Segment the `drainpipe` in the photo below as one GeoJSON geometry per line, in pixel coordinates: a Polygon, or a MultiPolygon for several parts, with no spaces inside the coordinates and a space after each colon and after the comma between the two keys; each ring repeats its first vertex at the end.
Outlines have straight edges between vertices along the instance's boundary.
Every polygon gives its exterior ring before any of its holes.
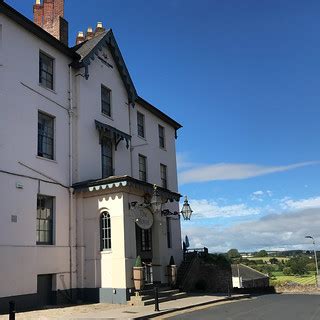
{"type": "MultiPolygon", "coordinates": [[[[129,100],[128,102],[128,108],[129,124],[129,134],[132,138],[131,121],[131,104],[129,100]]],[[[133,151],[132,146],[132,141],[131,139],[130,148],[130,174],[132,178],[133,176],[133,166],[132,149],[133,151]]]]}
{"type": "Polygon", "coordinates": [[[69,66],[69,112],[68,110],[69,117],[69,255],[70,277],[70,297],[72,301],[72,289],[73,285],[72,274],[72,229],[73,205],[73,188],[71,187],[73,183],[72,179],[73,175],[73,118],[73,91],[72,72],[72,68],[73,67],[69,66]]]}

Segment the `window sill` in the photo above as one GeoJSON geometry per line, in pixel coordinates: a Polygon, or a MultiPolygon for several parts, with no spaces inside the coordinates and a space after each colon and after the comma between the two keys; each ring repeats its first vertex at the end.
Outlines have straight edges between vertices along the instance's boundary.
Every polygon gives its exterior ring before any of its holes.
{"type": "Polygon", "coordinates": [[[107,254],[112,254],[112,250],[110,249],[106,249],[108,250],[103,250],[100,252],[102,255],[107,254]]]}
{"type": "Polygon", "coordinates": [[[37,84],[42,88],[47,90],[52,93],[57,94],[57,92],[56,91],[45,86],[40,83],[37,84]]]}
{"type": "Polygon", "coordinates": [[[36,243],[36,246],[39,247],[55,247],[55,244],[50,244],[38,243],[40,244],[36,243]]]}
{"type": "Polygon", "coordinates": [[[113,121],[114,121],[113,117],[106,114],[102,112],[101,111],[101,115],[102,115],[107,118],[113,121]]]}
{"type": "Polygon", "coordinates": [[[159,146],[159,149],[164,151],[167,152],[167,149],[164,147],[159,146]]]}
{"type": "Polygon", "coordinates": [[[50,159],[36,155],[36,158],[43,160],[50,161],[48,162],[57,163],[55,164],[59,163],[54,159],[50,159]]]}
{"type": "Polygon", "coordinates": [[[147,141],[147,139],[146,138],[139,135],[136,136],[142,140],[147,141]]]}

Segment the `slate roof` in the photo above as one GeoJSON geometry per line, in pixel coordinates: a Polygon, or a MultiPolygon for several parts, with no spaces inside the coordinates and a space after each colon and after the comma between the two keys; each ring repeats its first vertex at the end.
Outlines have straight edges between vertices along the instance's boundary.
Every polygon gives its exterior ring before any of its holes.
{"type": "Polygon", "coordinates": [[[232,271],[232,277],[237,277],[240,275],[241,278],[242,276],[242,280],[251,280],[260,279],[269,278],[268,276],[260,272],[242,264],[233,264],[231,265],[232,271]],[[239,269],[239,274],[238,272],[239,269]]]}
{"type": "Polygon", "coordinates": [[[71,49],[73,49],[81,56],[81,60],[88,55],[105,36],[106,35],[107,35],[110,30],[107,30],[89,40],[87,40],[78,45],[75,46],[71,49]]]}

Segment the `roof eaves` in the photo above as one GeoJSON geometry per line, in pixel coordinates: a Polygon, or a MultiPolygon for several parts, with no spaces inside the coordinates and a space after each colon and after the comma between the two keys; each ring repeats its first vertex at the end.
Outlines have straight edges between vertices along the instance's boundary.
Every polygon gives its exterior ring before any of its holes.
{"type": "MultiPolygon", "coordinates": [[[[82,56],[80,66],[86,66],[90,65],[91,61],[95,59],[94,55],[98,53],[104,45],[108,45],[114,60],[116,64],[123,82],[127,90],[130,102],[134,102],[137,97],[137,92],[126,65],[111,28],[109,29],[101,39],[97,43],[93,42],[97,39],[94,38],[84,43],[84,45],[90,45],[90,42],[94,44],[92,48],[82,56]]],[[[77,47],[78,52],[81,56],[81,50],[82,46],[77,47]]]]}
{"type": "Polygon", "coordinates": [[[72,49],[65,45],[57,39],[40,27],[23,15],[7,4],[2,0],[0,0],[0,8],[2,13],[35,35],[39,38],[45,41],[64,54],[75,60],[79,60],[80,56],[72,49]]]}
{"type": "Polygon", "coordinates": [[[173,119],[157,108],[148,102],[144,99],[142,97],[138,96],[136,101],[139,103],[149,111],[161,119],[165,122],[172,126],[175,130],[177,130],[183,127],[182,125],[173,119]]]}

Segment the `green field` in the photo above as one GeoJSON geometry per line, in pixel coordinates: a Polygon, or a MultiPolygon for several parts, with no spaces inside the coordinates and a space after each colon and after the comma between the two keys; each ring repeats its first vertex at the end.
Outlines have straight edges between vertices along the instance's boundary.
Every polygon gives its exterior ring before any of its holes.
{"type": "Polygon", "coordinates": [[[273,272],[272,275],[273,275],[270,279],[270,285],[279,285],[287,283],[296,283],[302,285],[315,285],[316,283],[315,274],[313,273],[309,273],[308,275],[298,276],[289,276],[285,275],[284,276],[282,272],[273,272]]]}
{"type": "Polygon", "coordinates": [[[263,262],[267,262],[271,260],[269,259],[275,258],[280,261],[282,262],[283,261],[285,262],[289,260],[291,258],[285,257],[249,257],[246,259],[251,260],[262,260],[263,262]]]}

